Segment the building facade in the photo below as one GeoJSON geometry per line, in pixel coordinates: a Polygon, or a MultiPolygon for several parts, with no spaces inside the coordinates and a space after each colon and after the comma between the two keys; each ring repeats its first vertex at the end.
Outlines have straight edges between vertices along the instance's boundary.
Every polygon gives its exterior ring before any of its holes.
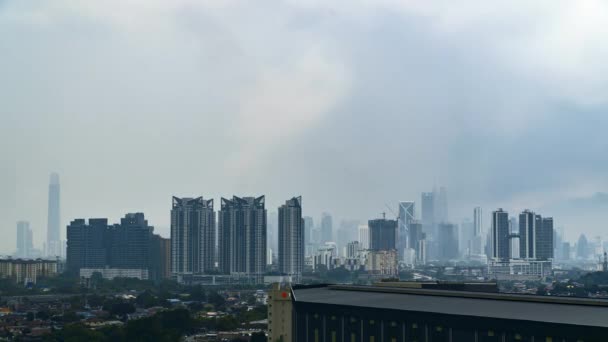
{"type": "Polygon", "coordinates": [[[327,242],[334,241],[333,234],[333,221],[332,216],[328,213],[322,213],[320,231],[321,239],[320,243],[322,244],[327,242]]]}
{"type": "Polygon", "coordinates": [[[35,284],[40,277],[55,277],[59,272],[59,260],[50,260],[38,259],[34,260],[30,259],[0,259],[0,278],[11,279],[17,283],[26,285],[31,284],[35,284]]]}
{"type": "Polygon", "coordinates": [[[87,223],[85,219],[74,219],[67,228],[67,258],[66,263],[67,271],[73,274],[81,274],[81,270],[90,269],[141,270],[147,274],[151,266],[152,239],[153,227],[148,225],[143,213],[129,213],[122,219],[120,224],[109,225],[107,219],[103,218],[89,219],[87,223]]]}
{"type": "Polygon", "coordinates": [[[397,225],[397,221],[393,220],[388,220],[385,218],[368,221],[369,230],[370,234],[370,250],[380,251],[381,250],[396,250],[397,225]]]}
{"type": "Polygon", "coordinates": [[[15,256],[19,258],[30,258],[33,250],[33,234],[28,221],[18,221],[17,224],[17,228],[16,251],[15,256]]]}
{"type": "Polygon", "coordinates": [[[492,213],[492,258],[497,259],[501,259],[506,260],[510,259],[510,242],[509,238],[510,234],[509,227],[509,217],[507,212],[502,210],[503,209],[498,209],[492,213]]]}
{"type": "Polygon", "coordinates": [[[304,267],[305,237],[304,236],[304,221],[302,217],[302,197],[294,197],[281,206],[278,211],[279,215],[279,239],[278,243],[279,253],[278,259],[279,265],[279,272],[286,275],[293,275],[297,278],[302,274],[304,267]]]}
{"type": "Polygon", "coordinates": [[[48,197],[48,207],[47,230],[46,251],[46,255],[54,258],[63,256],[61,239],[60,228],[61,225],[60,220],[60,190],[59,175],[56,173],[51,173],[50,177],[48,197]]]}
{"type": "Polygon", "coordinates": [[[411,223],[415,220],[415,203],[412,201],[399,201],[398,220],[398,231],[397,248],[399,255],[400,260],[403,260],[404,254],[405,249],[411,246],[408,240],[409,236],[409,231],[411,223]]]}
{"type": "Polygon", "coordinates": [[[233,196],[232,200],[221,198],[221,209],[219,213],[219,235],[218,239],[219,245],[219,269],[225,274],[242,275],[254,278],[262,282],[266,266],[267,233],[265,201],[265,197],[242,197],[233,196]]]}
{"type": "Polygon", "coordinates": [[[438,240],[439,248],[437,253],[438,259],[444,261],[456,259],[459,257],[459,239],[458,226],[454,224],[445,222],[438,225],[438,233],[439,231],[438,240]]]}
{"type": "Polygon", "coordinates": [[[293,306],[292,315],[285,317],[288,311],[279,317],[293,321],[291,341],[302,342],[364,341],[377,342],[417,341],[422,342],[448,341],[461,342],[477,341],[482,342],[507,342],[530,341],[556,342],[571,341],[597,342],[605,341],[608,334],[608,322],[605,318],[606,303],[599,300],[582,300],[571,298],[539,297],[533,296],[410,288],[390,288],[375,286],[332,285],[294,287],[289,296],[293,306]]]}
{"type": "Polygon", "coordinates": [[[204,273],[215,269],[215,214],[213,206],[213,200],[206,200],[202,197],[192,198],[183,198],[173,197],[172,201],[171,220],[171,267],[173,275],[204,273]]]}

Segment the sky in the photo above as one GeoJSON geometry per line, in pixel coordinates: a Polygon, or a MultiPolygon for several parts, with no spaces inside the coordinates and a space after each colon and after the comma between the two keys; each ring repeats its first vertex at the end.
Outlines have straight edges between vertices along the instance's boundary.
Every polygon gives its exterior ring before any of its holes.
{"type": "Polygon", "coordinates": [[[0,254],[14,251],[16,220],[30,220],[38,247],[45,238],[49,173],[58,172],[61,177],[62,225],[75,218],[106,217],[115,222],[127,212],[142,211],[160,234],[168,237],[171,196],[214,198],[218,208],[220,197],[266,195],[269,212],[292,196],[303,195],[304,214],[318,218],[323,210],[332,213],[336,219],[373,219],[401,200],[420,200],[420,193],[442,185],[448,189],[450,219],[456,222],[471,216],[475,205],[484,208],[486,224],[490,223],[490,212],[499,206],[515,214],[526,207],[552,217],[572,241],[582,232],[608,237],[605,216],[608,205],[608,5],[605,1],[354,1],[198,1],[180,0],[34,1],[0,0],[0,230],[0,254]]]}

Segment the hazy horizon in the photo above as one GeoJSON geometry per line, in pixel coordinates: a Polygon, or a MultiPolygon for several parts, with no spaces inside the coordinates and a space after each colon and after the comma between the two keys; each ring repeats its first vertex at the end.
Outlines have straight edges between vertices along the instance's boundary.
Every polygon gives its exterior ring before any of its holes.
{"type": "Polygon", "coordinates": [[[501,206],[513,216],[528,208],[555,219],[555,228],[564,227],[567,240],[574,241],[580,233],[608,238],[604,216],[608,206],[608,114],[608,3],[600,1],[504,1],[489,3],[473,1],[424,3],[383,0],[354,2],[274,1],[253,4],[231,1],[87,1],[0,1],[0,181],[0,254],[14,252],[16,221],[30,220],[38,248],[46,237],[49,173],[60,173],[62,239],[68,222],[76,218],[105,217],[116,223],[126,212],[143,212],[161,235],[168,236],[171,196],[214,198],[217,211],[220,197],[265,195],[269,213],[293,196],[303,196],[303,213],[318,220],[322,211],[332,213],[336,227],[341,219],[371,220],[401,200],[414,200],[419,211],[420,193],[444,185],[448,190],[450,220],[458,224],[478,206],[484,209],[484,228],[489,227],[489,213],[501,206]]]}

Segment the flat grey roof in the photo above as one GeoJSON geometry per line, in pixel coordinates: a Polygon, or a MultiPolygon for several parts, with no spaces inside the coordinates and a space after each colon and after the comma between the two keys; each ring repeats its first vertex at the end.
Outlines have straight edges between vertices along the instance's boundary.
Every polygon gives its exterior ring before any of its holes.
{"type": "Polygon", "coordinates": [[[494,294],[483,294],[468,292],[412,289],[382,288],[370,286],[325,286],[327,287],[294,288],[294,302],[342,305],[345,306],[400,310],[407,311],[503,319],[521,320],[528,321],[608,328],[608,302],[588,299],[579,299],[551,298],[536,296],[506,295],[494,294]]]}

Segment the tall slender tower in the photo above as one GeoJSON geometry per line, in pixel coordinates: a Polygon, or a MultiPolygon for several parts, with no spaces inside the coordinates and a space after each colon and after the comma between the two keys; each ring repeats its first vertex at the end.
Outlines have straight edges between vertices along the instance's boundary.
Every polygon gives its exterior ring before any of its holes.
{"type": "Polygon", "coordinates": [[[295,197],[285,202],[283,206],[279,207],[279,229],[278,233],[279,237],[278,245],[279,257],[279,271],[284,274],[289,275],[294,275],[297,279],[302,274],[304,266],[304,223],[302,217],[302,197],[295,197]]]}
{"type": "Polygon", "coordinates": [[[528,210],[524,210],[519,216],[519,236],[520,250],[519,257],[523,259],[532,259],[536,258],[536,240],[537,234],[536,232],[539,227],[537,225],[539,221],[536,214],[533,212],[528,210]]]}
{"type": "Polygon", "coordinates": [[[509,217],[507,212],[502,210],[503,209],[498,209],[492,213],[492,257],[496,259],[508,260],[510,257],[509,234],[509,217]]]}
{"type": "Polygon", "coordinates": [[[33,237],[29,222],[27,221],[18,221],[17,224],[17,246],[16,257],[21,258],[29,258],[33,247],[33,237]]]}
{"type": "Polygon", "coordinates": [[[203,197],[193,198],[181,198],[173,197],[171,216],[171,268],[173,274],[203,273],[214,269],[215,249],[215,213],[213,209],[213,200],[204,200],[203,197]]]}
{"type": "Polygon", "coordinates": [[[410,226],[412,222],[415,218],[415,203],[412,201],[403,201],[399,202],[398,221],[398,235],[397,244],[398,254],[401,261],[404,257],[404,250],[409,247],[413,247],[412,243],[408,242],[409,232],[410,226]]]}
{"type": "Polygon", "coordinates": [[[56,173],[51,173],[50,177],[48,199],[48,213],[47,230],[46,253],[48,257],[58,257],[62,255],[61,246],[60,223],[60,188],[59,175],[56,173]]]}
{"type": "Polygon", "coordinates": [[[266,266],[267,232],[267,212],[265,208],[265,197],[241,197],[233,196],[232,200],[221,198],[221,210],[219,214],[218,236],[219,254],[219,268],[224,274],[244,275],[254,277],[257,283],[262,281],[266,266]]]}

